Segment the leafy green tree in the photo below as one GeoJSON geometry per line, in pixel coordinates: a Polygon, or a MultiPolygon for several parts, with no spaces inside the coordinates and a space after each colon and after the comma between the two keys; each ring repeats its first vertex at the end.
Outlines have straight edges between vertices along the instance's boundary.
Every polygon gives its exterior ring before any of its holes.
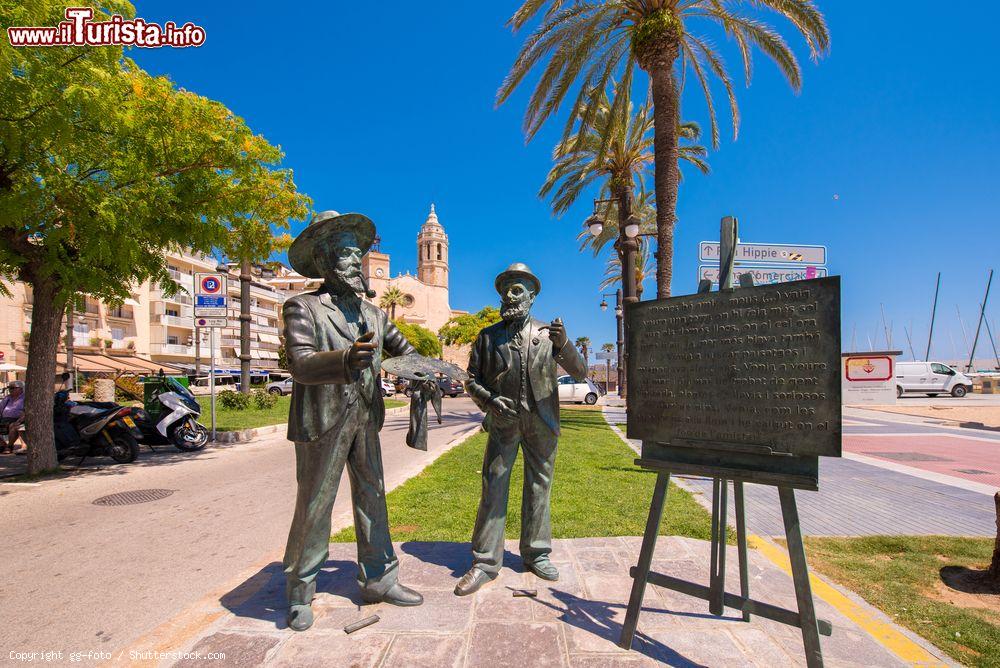
{"type": "Polygon", "coordinates": [[[254,210],[235,213],[228,221],[229,232],[221,249],[226,256],[239,262],[240,270],[240,363],[241,369],[240,392],[249,395],[251,390],[250,368],[251,364],[251,337],[250,324],[253,319],[250,310],[250,285],[252,281],[251,266],[267,261],[275,253],[287,250],[293,238],[283,231],[288,229],[288,217],[301,218],[307,216],[309,199],[297,192],[291,180],[291,172],[287,170],[261,170],[260,182],[256,184],[257,194],[247,199],[255,205],[254,210]]]}
{"type": "Polygon", "coordinates": [[[287,352],[284,343],[281,343],[277,351],[279,368],[283,370],[288,370],[287,352]]]}
{"type": "MultiPolygon", "coordinates": [[[[56,466],[51,417],[52,389],[62,315],[72,293],[84,293],[114,305],[129,297],[129,287],[151,279],[172,294],[179,289],[167,272],[165,252],[187,250],[207,253],[227,244],[236,219],[263,208],[271,196],[286,202],[295,189],[290,172],[276,169],[283,154],[221,104],[175,87],[167,78],[148,75],[114,47],[14,48],[0,39],[0,233],[0,277],[29,283],[34,295],[25,407],[29,446],[28,471],[33,474],[56,466]]],[[[0,14],[5,25],[55,25],[63,18],[65,3],[43,0],[28,3],[0,0],[0,14]]],[[[134,7],[122,0],[108,0],[99,5],[85,1],[99,20],[113,13],[134,17],[134,7]]],[[[300,213],[296,205],[283,214],[276,208],[267,216],[270,223],[300,213]]]]}
{"type": "Polygon", "coordinates": [[[474,342],[480,331],[484,328],[501,320],[499,309],[492,306],[487,306],[475,313],[464,314],[451,318],[439,331],[445,343],[449,345],[460,345],[474,342]]]}
{"type": "MultiPolygon", "coordinates": [[[[699,24],[714,24],[737,44],[748,85],[751,77],[753,47],[757,47],[775,63],[796,92],[801,88],[801,71],[795,55],[775,28],[758,17],[767,8],[786,18],[804,38],[814,60],[829,51],[830,36],[824,18],[812,0],[578,0],[525,0],[508,23],[517,30],[541,14],[541,23],[527,39],[499,91],[497,101],[502,105],[535,67],[542,69],[526,109],[523,126],[529,141],[577,85],[578,90],[564,135],[571,135],[575,116],[586,106],[591,90],[606,90],[614,78],[620,90],[631,90],[636,66],[648,73],[653,111],[658,254],[657,260],[658,296],[669,297],[672,274],[673,244],[679,176],[680,91],[689,69],[706,98],[713,145],[718,146],[719,132],[711,86],[713,76],[723,84],[731,109],[734,138],[739,130],[739,115],[732,79],[716,47],[694,28],[699,24]]],[[[612,104],[620,109],[627,102],[619,95],[612,104]]],[[[590,125],[596,116],[594,111],[584,117],[584,125],[590,125]]]]}
{"type": "Polygon", "coordinates": [[[389,312],[390,318],[396,320],[396,310],[397,306],[405,306],[408,300],[404,292],[394,285],[389,285],[379,300],[379,307],[389,312]]]}
{"type": "Polygon", "coordinates": [[[427,357],[438,357],[441,353],[441,345],[435,334],[430,330],[418,324],[405,322],[401,320],[396,320],[395,324],[400,331],[404,336],[414,347],[418,353],[427,357]]]}

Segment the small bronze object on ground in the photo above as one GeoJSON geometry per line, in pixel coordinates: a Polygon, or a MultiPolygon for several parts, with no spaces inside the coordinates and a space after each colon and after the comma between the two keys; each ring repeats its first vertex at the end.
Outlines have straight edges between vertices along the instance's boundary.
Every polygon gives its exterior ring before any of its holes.
{"type": "Polygon", "coordinates": [[[345,626],[344,630],[346,634],[350,634],[361,629],[374,624],[381,620],[378,615],[372,615],[363,619],[345,626]]]}
{"type": "Polygon", "coordinates": [[[537,597],[537,590],[533,589],[527,589],[523,590],[513,590],[513,597],[537,597]]]}

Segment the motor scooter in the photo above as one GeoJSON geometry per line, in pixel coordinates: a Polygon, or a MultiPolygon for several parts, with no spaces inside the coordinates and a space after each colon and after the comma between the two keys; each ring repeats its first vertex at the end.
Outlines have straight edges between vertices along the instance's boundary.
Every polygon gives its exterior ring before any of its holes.
{"type": "Polygon", "coordinates": [[[177,449],[184,451],[196,451],[205,447],[208,441],[209,433],[206,427],[196,421],[201,412],[201,407],[192,393],[174,378],[164,375],[158,375],[145,379],[147,389],[152,383],[152,390],[147,392],[146,410],[133,410],[136,421],[142,433],[141,441],[148,445],[172,443],[177,449]]]}
{"type": "Polygon", "coordinates": [[[120,463],[129,463],[135,460],[139,451],[137,439],[142,434],[131,415],[133,409],[109,402],[70,402],[68,390],[61,390],[55,394],[53,413],[54,432],[57,455],[59,462],[70,456],[80,456],[80,465],[86,457],[108,456],[120,463]]]}

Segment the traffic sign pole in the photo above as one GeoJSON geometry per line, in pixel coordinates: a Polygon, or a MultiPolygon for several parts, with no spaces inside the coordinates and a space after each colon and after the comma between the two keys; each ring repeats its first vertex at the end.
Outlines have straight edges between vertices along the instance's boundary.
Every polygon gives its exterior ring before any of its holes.
{"type": "Polygon", "coordinates": [[[216,328],[212,327],[210,330],[210,397],[211,439],[214,443],[216,439],[216,409],[215,405],[216,401],[215,386],[215,344],[216,328]]]}

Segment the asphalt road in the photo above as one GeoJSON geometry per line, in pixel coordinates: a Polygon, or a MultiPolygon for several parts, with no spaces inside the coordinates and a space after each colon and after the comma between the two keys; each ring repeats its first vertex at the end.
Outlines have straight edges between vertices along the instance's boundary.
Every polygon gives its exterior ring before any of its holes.
{"type": "MultiPolygon", "coordinates": [[[[115,652],[153,630],[211,592],[221,589],[263,560],[280,559],[292,514],[295,492],[293,446],[282,433],[249,443],[212,447],[194,455],[175,452],[141,455],[135,464],[91,470],[66,478],[33,484],[0,483],[0,603],[0,661],[7,663],[11,651],[115,652]],[[135,505],[97,506],[93,500],[113,493],[149,489],[171,490],[167,498],[135,505]]],[[[428,453],[405,447],[406,414],[390,415],[382,432],[383,459],[388,490],[416,474],[480,421],[481,415],[468,398],[444,399],[444,425],[431,424],[428,453]]],[[[344,475],[334,510],[334,527],[351,523],[348,475],[344,475]]]]}

